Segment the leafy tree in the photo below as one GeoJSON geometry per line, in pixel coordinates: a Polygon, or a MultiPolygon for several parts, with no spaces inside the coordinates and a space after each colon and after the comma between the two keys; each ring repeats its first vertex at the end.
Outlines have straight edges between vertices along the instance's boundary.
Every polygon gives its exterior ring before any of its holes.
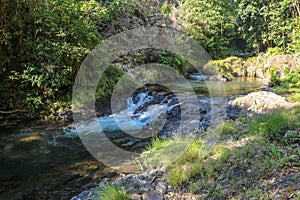
{"type": "Polygon", "coordinates": [[[262,0],[254,1],[244,0],[240,0],[239,4],[237,20],[239,33],[246,39],[249,44],[256,49],[256,52],[260,52],[264,51],[268,48],[277,46],[282,48],[286,53],[288,44],[292,42],[296,43],[295,38],[295,30],[298,26],[297,23],[299,16],[299,0],[286,0],[279,2],[272,0],[262,0]]]}
{"type": "Polygon", "coordinates": [[[200,0],[185,0],[182,6],[183,11],[181,13],[181,17],[183,20],[188,33],[196,40],[207,49],[212,56],[216,58],[223,57],[232,54],[232,51],[235,50],[234,45],[234,40],[236,39],[235,22],[235,5],[232,1],[228,0],[221,1],[211,0],[204,1],[200,0]]]}
{"type": "Polygon", "coordinates": [[[74,78],[78,68],[88,52],[99,43],[100,39],[96,31],[96,23],[107,17],[107,9],[97,2],[93,0],[88,1],[74,0],[40,0],[16,1],[4,0],[0,10],[1,14],[1,25],[0,56],[1,60],[0,67],[0,73],[4,78],[0,80],[3,87],[0,92],[8,95],[1,104],[2,109],[10,109],[14,107],[18,108],[26,106],[32,111],[44,109],[49,109],[54,111],[60,107],[60,102],[65,103],[69,103],[72,83],[72,77],[74,78]],[[4,104],[11,101],[10,105],[4,104]]]}

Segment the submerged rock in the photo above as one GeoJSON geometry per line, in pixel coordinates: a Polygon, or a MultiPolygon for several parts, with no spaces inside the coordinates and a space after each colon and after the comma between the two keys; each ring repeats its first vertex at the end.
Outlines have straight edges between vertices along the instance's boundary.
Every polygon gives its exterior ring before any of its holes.
{"type": "Polygon", "coordinates": [[[215,75],[208,77],[208,79],[206,80],[213,81],[221,81],[225,82],[233,80],[232,79],[232,78],[226,75],[215,75]]]}

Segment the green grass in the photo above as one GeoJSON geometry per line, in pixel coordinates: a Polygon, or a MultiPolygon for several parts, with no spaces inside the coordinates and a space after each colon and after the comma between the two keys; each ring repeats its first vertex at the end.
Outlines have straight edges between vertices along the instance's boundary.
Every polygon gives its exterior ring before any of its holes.
{"type": "Polygon", "coordinates": [[[268,200],[270,199],[267,193],[265,192],[260,191],[258,188],[254,188],[254,189],[247,190],[245,193],[245,198],[248,199],[255,199],[264,200],[268,200]]]}
{"type": "Polygon", "coordinates": [[[151,146],[148,147],[141,157],[143,164],[144,165],[148,167],[157,167],[159,166],[164,168],[165,169],[170,165],[176,161],[188,148],[193,141],[192,137],[183,138],[175,137],[174,138],[165,140],[157,138],[155,138],[152,142],[151,146]]]}
{"type": "Polygon", "coordinates": [[[288,142],[294,143],[299,141],[299,137],[294,130],[300,128],[300,106],[298,106],[288,110],[281,109],[268,114],[263,115],[255,117],[256,118],[251,119],[250,123],[248,124],[249,132],[253,134],[263,135],[271,141],[276,141],[280,143],[290,143],[288,142]]]}
{"type": "Polygon", "coordinates": [[[170,185],[177,187],[186,183],[190,180],[190,178],[202,173],[203,169],[203,164],[204,160],[211,160],[208,162],[206,162],[205,166],[206,170],[209,167],[211,170],[208,169],[213,174],[216,169],[221,170],[221,163],[225,160],[230,156],[230,150],[224,146],[218,145],[211,150],[208,150],[206,146],[198,139],[190,137],[182,138],[174,137],[176,138],[164,140],[160,139],[154,139],[151,146],[144,152],[142,156],[143,164],[149,166],[154,167],[159,166],[164,168],[168,173],[168,181],[170,185]]]}
{"type": "Polygon", "coordinates": [[[279,138],[287,129],[289,125],[290,120],[290,116],[286,110],[281,109],[268,114],[259,116],[252,119],[249,125],[249,129],[251,133],[264,135],[271,139],[279,139],[279,138]]]}
{"type": "Polygon", "coordinates": [[[215,129],[222,135],[229,135],[236,134],[238,133],[238,129],[233,121],[225,121],[221,122],[217,125],[215,129]]]}
{"type": "Polygon", "coordinates": [[[129,195],[126,191],[126,190],[121,187],[122,186],[117,186],[107,185],[102,188],[102,189],[98,194],[98,198],[101,200],[131,200],[130,196],[129,195]]]}
{"type": "Polygon", "coordinates": [[[300,139],[300,135],[298,130],[300,127],[300,105],[289,110],[278,110],[268,114],[256,116],[249,120],[231,121],[222,122],[209,132],[218,132],[224,136],[236,134],[239,142],[235,143],[234,139],[227,143],[227,140],[211,149],[210,150],[200,138],[187,137],[183,138],[177,137],[165,140],[157,139],[153,140],[152,144],[143,155],[144,161],[150,166],[162,166],[166,172],[168,183],[174,187],[187,187],[192,194],[203,194],[207,199],[225,197],[233,197],[239,199],[245,197],[252,199],[264,199],[268,198],[268,191],[264,191],[257,187],[259,180],[267,174],[276,171],[280,171],[286,167],[291,166],[300,166],[297,155],[300,155],[299,147],[300,139]],[[227,193],[223,194],[222,188],[224,187],[223,183],[218,179],[223,176],[222,180],[227,179],[226,186],[230,185],[235,188],[227,193]]]}
{"type": "Polygon", "coordinates": [[[165,140],[156,138],[152,141],[152,145],[148,147],[141,157],[143,165],[150,167],[155,167],[159,166],[169,172],[168,177],[169,183],[173,186],[177,186],[181,185],[185,183],[193,176],[200,173],[202,169],[202,161],[209,153],[205,146],[201,141],[192,137],[186,137],[182,138],[178,137],[173,137],[175,138],[165,140]]]}
{"type": "Polygon", "coordinates": [[[229,150],[226,146],[222,145],[218,145],[216,146],[212,149],[210,153],[213,158],[217,160],[222,161],[222,162],[227,160],[231,155],[232,154],[230,148],[229,150]]]}
{"type": "Polygon", "coordinates": [[[189,179],[197,174],[201,173],[202,169],[202,162],[203,160],[209,153],[204,144],[198,140],[194,139],[190,144],[186,150],[175,162],[171,164],[168,168],[170,172],[168,176],[169,183],[173,186],[179,186],[189,181],[189,179]]]}

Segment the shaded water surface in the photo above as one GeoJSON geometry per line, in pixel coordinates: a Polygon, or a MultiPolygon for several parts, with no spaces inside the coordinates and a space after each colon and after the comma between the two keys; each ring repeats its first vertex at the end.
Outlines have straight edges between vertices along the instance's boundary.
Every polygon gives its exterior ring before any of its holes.
{"type": "Polygon", "coordinates": [[[0,135],[1,138],[0,143],[0,180],[1,184],[0,189],[0,199],[67,199],[81,191],[83,186],[90,187],[87,184],[97,181],[97,176],[101,176],[101,172],[104,168],[87,152],[76,134],[71,131],[66,131],[62,125],[52,124],[34,124],[29,123],[25,124],[20,124],[10,128],[1,128],[0,135]]]}

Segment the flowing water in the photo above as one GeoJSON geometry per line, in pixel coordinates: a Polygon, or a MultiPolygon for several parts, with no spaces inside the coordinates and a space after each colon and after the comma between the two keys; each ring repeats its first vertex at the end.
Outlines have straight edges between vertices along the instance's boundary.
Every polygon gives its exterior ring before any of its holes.
{"type": "MultiPolygon", "coordinates": [[[[75,195],[84,189],[94,186],[96,181],[104,174],[105,167],[90,155],[82,144],[75,130],[69,126],[58,124],[35,124],[33,122],[16,125],[15,127],[0,128],[0,179],[1,183],[0,190],[0,199],[67,199],[75,195]]],[[[98,121],[102,128],[106,130],[112,141],[128,150],[134,148],[139,149],[149,143],[149,139],[144,140],[140,139],[133,141],[131,137],[126,137],[121,130],[139,130],[149,125],[164,113],[168,113],[179,104],[176,98],[165,91],[159,91],[155,93],[148,91],[141,91],[134,96],[127,100],[128,108],[110,116],[99,118],[98,121]],[[153,98],[156,96],[161,96],[161,98],[153,98]]],[[[256,91],[263,88],[263,82],[255,79],[247,79],[237,78],[232,81],[223,84],[226,96],[239,93],[256,91]]],[[[219,87],[215,82],[205,82],[201,80],[204,78],[195,74],[189,82],[198,96],[212,96],[208,89],[213,90],[214,86],[219,87]]],[[[174,83],[177,89],[176,93],[189,94],[181,83],[174,83]]],[[[214,92],[215,96],[221,95],[214,92]]]]}

